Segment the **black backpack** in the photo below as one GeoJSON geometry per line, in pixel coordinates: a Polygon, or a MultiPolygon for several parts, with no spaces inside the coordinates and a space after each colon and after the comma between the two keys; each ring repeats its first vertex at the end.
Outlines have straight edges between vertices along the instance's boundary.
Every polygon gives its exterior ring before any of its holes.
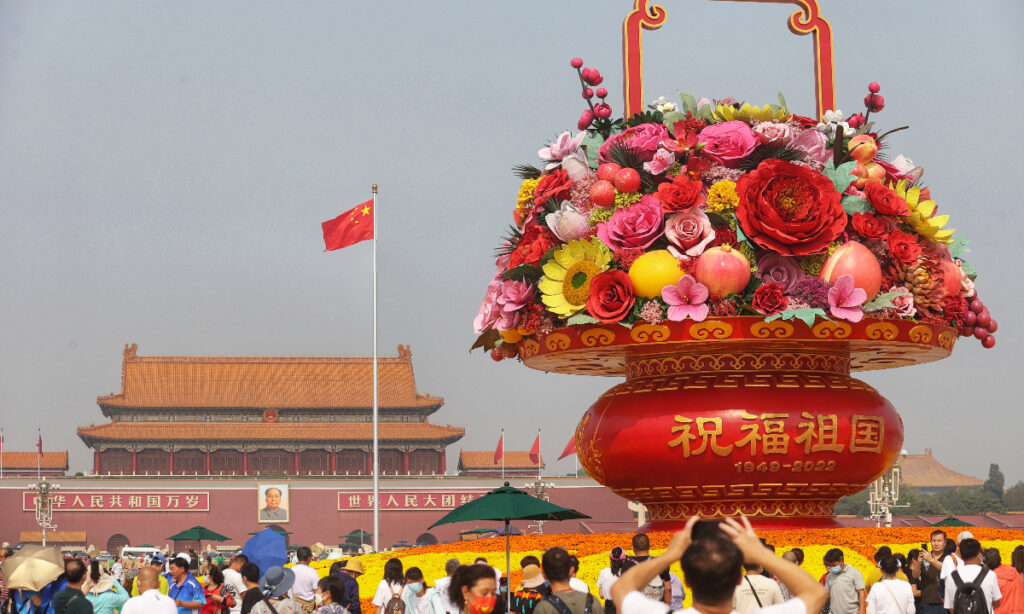
{"type": "MultiPolygon", "coordinates": [[[[546,601],[555,607],[559,614],[572,614],[571,610],[568,607],[560,598],[553,594],[551,594],[544,597],[544,601],[546,601]]],[[[587,593],[584,611],[584,614],[592,614],[594,599],[593,595],[591,593],[587,593]]]]}
{"type": "Polygon", "coordinates": [[[988,568],[982,567],[976,577],[970,582],[965,583],[962,579],[958,570],[953,572],[951,576],[956,586],[956,590],[953,602],[953,614],[988,614],[989,610],[986,596],[981,586],[982,581],[988,572],[988,568]]]}

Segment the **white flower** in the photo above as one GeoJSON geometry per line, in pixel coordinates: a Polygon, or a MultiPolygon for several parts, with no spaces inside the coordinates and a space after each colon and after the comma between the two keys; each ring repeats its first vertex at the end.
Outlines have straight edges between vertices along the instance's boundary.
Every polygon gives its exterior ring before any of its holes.
{"type": "Polygon", "coordinates": [[[818,122],[817,128],[824,130],[831,138],[835,134],[837,126],[842,126],[844,134],[850,134],[851,130],[847,122],[843,121],[845,117],[841,110],[838,109],[834,110],[829,110],[824,113],[824,123],[818,122]]]}
{"type": "Polygon", "coordinates": [[[546,170],[550,170],[559,166],[559,161],[563,160],[565,157],[573,154],[580,150],[581,143],[587,134],[586,131],[582,131],[575,136],[577,137],[572,137],[568,131],[565,131],[553,142],[538,151],[538,155],[541,159],[550,161],[546,167],[546,170]]]}
{"type": "Polygon", "coordinates": [[[915,166],[912,160],[900,154],[890,162],[901,174],[911,177],[913,183],[919,181],[924,171],[923,167],[915,166]]]}
{"type": "Polygon", "coordinates": [[[673,112],[678,110],[677,105],[668,101],[664,96],[661,96],[652,102],[649,106],[650,109],[661,111],[663,113],[673,112]]]}
{"type": "Polygon", "coordinates": [[[568,203],[562,202],[559,210],[548,214],[545,218],[547,224],[555,235],[561,240],[565,242],[581,238],[589,232],[589,215],[580,212],[568,203]]]}

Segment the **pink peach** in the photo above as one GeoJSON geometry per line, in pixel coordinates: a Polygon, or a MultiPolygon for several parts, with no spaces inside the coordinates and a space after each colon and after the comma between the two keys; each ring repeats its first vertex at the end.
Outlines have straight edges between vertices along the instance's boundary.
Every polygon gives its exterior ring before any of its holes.
{"type": "Polygon", "coordinates": [[[822,267],[819,276],[822,280],[832,283],[843,274],[848,274],[853,277],[855,287],[863,289],[866,293],[868,301],[872,300],[880,291],[882,279],[882,273],[880,265],[876,257],[867,247],[856,241],[849,241],[841,246],[829,256],[822,267]]]}

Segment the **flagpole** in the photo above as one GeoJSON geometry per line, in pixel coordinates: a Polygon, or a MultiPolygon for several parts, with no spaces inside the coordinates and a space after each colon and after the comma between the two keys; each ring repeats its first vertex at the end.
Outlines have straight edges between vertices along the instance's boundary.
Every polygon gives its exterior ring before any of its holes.
{"type": "Polygon", "coordinates": [[[4,478],[3,477],[3,449],[4,439],[3,430],[0,426],[0,479],[4,478]]]}
{"type": "Polygon", "coordinates": [[[502,466],[501,475],[503,481],[505,477],[505,461],[503,445],[503,435],[504,429],[501,429],[500,434],[499,442],[502,446],[501,453],[501,458],[502,466]]]}
{"type": "Polygon", "coordinates": [[[37,465],[37,479],[41,481],[41,459],[42,455],[41,434],[41,429],[37,429],[39,446],[38,444],[37,465]]]}
{"type": "Polygon", "coordinates": [[[372,417],[373,429],[373,531],[374,552],[380,552],[380,502],[379,467],[379,419],[377,333],[377,238],[379,232],[379,217],[377,213],[377,184],[372,184],[373,202],[373,265],[373,358],[372,375],[373,397],[373,413],[372,417]]]}
{"type": "Polygon", "coordinates": [[[541,429],[542,428],[538,428],[538,435],[537,439],[538,445],[538,482],[542,477],[542,459],[540,451],[540,444],[539,446],[541,429]]]}

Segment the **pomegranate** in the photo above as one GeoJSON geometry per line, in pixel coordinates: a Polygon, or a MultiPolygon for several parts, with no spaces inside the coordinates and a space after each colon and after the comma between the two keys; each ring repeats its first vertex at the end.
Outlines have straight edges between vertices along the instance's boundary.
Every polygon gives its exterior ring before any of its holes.
{"type": "Polygon", "coordinates": [[[819,275],[820,279],[831,283],[844,274],[848,274],[853,277],[855,287],[863,289],[866,293],[868,301],[872,300],[879,292],[881,287],[882,274],[880,265],[876,257],[867,247],[856,241],[849,241],[841,246],[829,256],[823,265],[819,275]]]}
{"type": "Polygon", "coordinates": [[[693,273],[697,281],[705,285],[708,289],[711,296],[722,297],[735,293],[740,293],[745,289],[750,279],[751,274],[750,263],[744,255],[727,244],[707,249],[697,258],[693,273]]]}

